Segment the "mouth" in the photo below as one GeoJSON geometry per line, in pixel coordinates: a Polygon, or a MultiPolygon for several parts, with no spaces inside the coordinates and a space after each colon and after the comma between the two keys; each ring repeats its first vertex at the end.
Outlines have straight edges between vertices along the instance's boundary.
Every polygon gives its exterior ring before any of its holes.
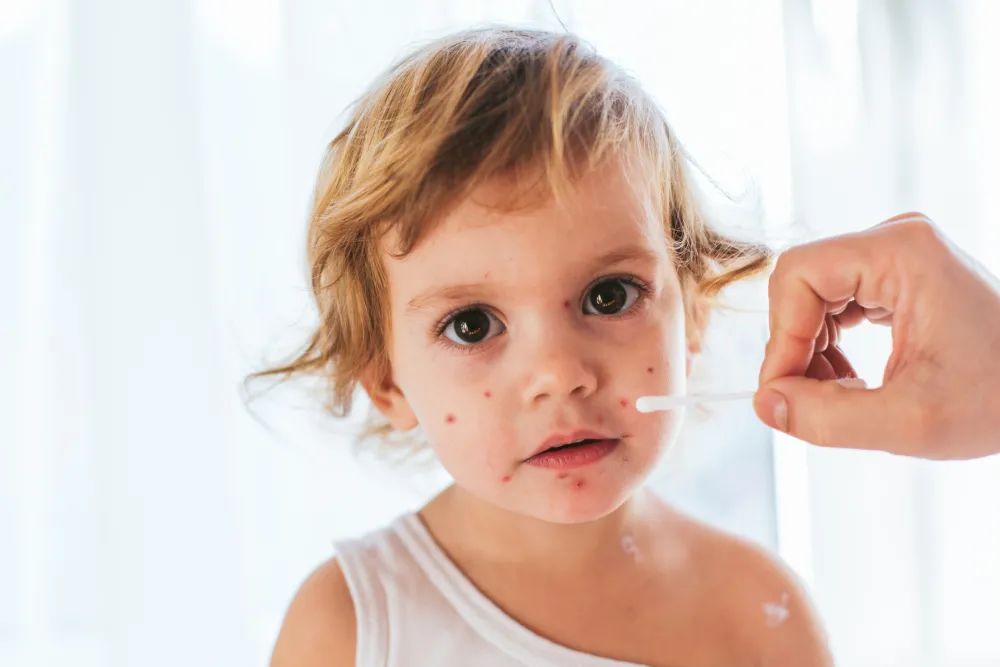
{"type": "Polygon", "coordinates": [[[578,467],[596,462],[611,453],[620,443],[620,439],[591,432],[576,432],[567,437],[557,435],[547,439],[539,449],[524,462],[535,466],[561,469],[578,467]]]}

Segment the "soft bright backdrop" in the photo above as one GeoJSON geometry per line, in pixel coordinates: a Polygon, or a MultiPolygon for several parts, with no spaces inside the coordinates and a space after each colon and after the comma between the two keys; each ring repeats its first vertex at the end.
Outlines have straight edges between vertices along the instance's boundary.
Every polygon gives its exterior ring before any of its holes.
{"type": "MultiPolygon", "coordinates": [[[[738,230],[765,235],[779,247],[807,238],[867,227],[896,212],[921,209],[995,272],[1000,269],[1000,212],[993,186],[1000,178],[998,3],[919,0],[714,0],[654,2],[429,0],[356,3],[339,0],[3,0],[0,4],[0,360],[0,665],[265,665],[286,605],[305,573],[330,554],[330,540],[370,529],[419,504],[445,482],[440,471],[393,470],[350,456],[345,425],[323,417],[308,385],[275,390],[245,408],[238,384],[244,375],[294,349],[313,323],[303,263],[306,208],[319,159],[347,104],[379,73],[417,44],[448,31],[492,21],[576,31],[636,75],[659,100],[683,141],[709,173],[742,199],[738,207],[705,189],[712,210],[738,230]]],[[[778,550],[808,584],[830,633],[839,664],[863,666],[996,665],[1000,659],[1000,463],[922,464],[877,454],[819,451],[769,435],[743,402],[691,415],[681,443],[651,482],[659,491],[705,519],[778,550]]],[[[747,285],[728,295],[735,310],[718,316],[695,378],[706,390],[752,388],[766,332],[762,286],[747,285]]],[[[861,332],[847,339],[868,380],[877,384],[889,341],[884,332],[861,332]]]]}

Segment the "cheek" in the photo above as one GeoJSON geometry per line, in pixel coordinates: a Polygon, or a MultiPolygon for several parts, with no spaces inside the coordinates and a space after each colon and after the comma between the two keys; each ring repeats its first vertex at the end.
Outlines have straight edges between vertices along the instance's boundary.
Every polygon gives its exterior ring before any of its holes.
{"type": "Polygon", "coordinates": [[[431,389],[426,391],[419,406],[418,417],[424,432],[442,465],[458,480],[473,483],[477,480],[488,478],[497,484],[505,473],[500,463],[503,440],[497,433],[502,427],[497,421],[495,399],[486,397],[483,390],[465,389],[444,393],[434,390],[435,383],[430,383],[431,389]]]}
{"type": "MultiPolygon", "coordinates": [[[[485,383],[483,369],[444,351],[429,350],[425,347],[408,349],[410,362],[400,369],[397,378],[424,433],[444,466],[455,474],[464,469],[466,477],[476,467],[482,468],[489,465],[491,452],[497,447],[487,440],[490,433],[496,433],[500,395],[496,383],[485,383]]],[[[499,473],[494,482],[500,479],[499,473]]]]}
{"type": "Polygon", "coordinates": [[[646,314],[641,322],[631,329],[628,336],[619,342],[615,354],[616,364],[623,372],[623,380],[636,383],[636,389],[643,391],[653,388],[661,394],[685,375],[686,343],[683,312],[675,308],[664,314],[654,311],[646,314]]]}
{"type": "Polygon", "coordinates": [[[444,433],[437,440],[431,440],[434,453],[439,463],[459,486],[484,498],[498,498],[494,494],[507,493],[512,489],[519,488],[520,473],[511,459],[511,452],[500,443],[496,436],[484,440],[480,425],[473,426],[470,421],[460,435],[444,433]]]}
{"type": "Polygon", "coordinates": [[[426,347],[407,350],[410,361],[399,367],[396,378],[420,424],[429,434],[445,435],[466,427],[478,420],[480,412],[490,404],[483,392],[493,395],[488,389],[477,382],[476,376],[470,374],[467,368],[446,355],[446,351],[431,350],[426,347]]]}

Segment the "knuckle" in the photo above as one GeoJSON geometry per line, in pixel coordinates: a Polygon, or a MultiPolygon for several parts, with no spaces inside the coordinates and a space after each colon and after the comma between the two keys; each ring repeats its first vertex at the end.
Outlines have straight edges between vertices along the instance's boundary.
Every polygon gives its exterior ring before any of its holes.
{"type": "Polygon", "coordinates": [[[787,249],[779,255],[775,263],[775,271],[787,271],[790,267],[795,265],[804,251],[804,246],[794,246],[787,249]]]}
{"type": "Polygon", "coordinates": [[[943,243],[943,239],[939,230],[935,224],[927,217],[922,216],[900,223],[899,226],[899,231],[909,239],[925,245],[937,247],[943,243]]]}
{"type": "Polygon", "coordinates": [[[788,273],[793,272],[795,267],[801,264],[802,258],[804,251],[803,246],[797,246],[788,249],[781,253],[775,262],[769,281],[769,287],[774,288],[788,273]]]}

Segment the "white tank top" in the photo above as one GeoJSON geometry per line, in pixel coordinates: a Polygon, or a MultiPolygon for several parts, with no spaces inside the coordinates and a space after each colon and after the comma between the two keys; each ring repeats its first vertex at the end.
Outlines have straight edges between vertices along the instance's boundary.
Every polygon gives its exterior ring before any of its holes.
{"type": "Polygon", "coordinates": [[[528,665],[534,667],[640,667],[635,663],[615,660],[573,650],[536,634],[507,615],[467,579],[435,541],[416,513],[408,513],[399,517],[389,525],[359,538],[333,542],[354,603],[357,624],[356,665],[360,667],[390,667],[419,665],[423,667],[506,667],[528,665]]]}

